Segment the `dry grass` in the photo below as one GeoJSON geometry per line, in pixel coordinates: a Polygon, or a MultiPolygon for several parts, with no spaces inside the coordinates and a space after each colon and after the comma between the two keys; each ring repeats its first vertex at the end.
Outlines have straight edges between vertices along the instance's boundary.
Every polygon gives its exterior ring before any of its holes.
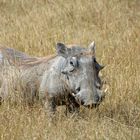
{"type": "Polygon", "coordinates": [[[54,47],[56,43],[60,41],[69,44],[82,44],[85,46],[93,40],[95,40],[97,47],[97,57],[98,61],[106,65],[106,68],[101,72],[109,87],[108,95],[98,110],[90,110],[82,108],[79,116],[74,116],[70,115],[69,117],[64,116],[64,110],[60,108],[57,117],[56,125],[50,125],[43,109],[40,105],[36,104],[32,108],[20,105],[16,105],[5,103],[0,106],[0,140],[18,140],[23,139],[34,140],[55,139],[60,140],[65,139],[69,140],[74,139],[96,139],[94,140],[110,139],[127,140],[132,139],[136,140],[140,139],[140,45],[140,8],[140,0],[109,0],[111,1],[105,0],[70,0],[72,1],[64,0],[0,0],[0,43],[17,49],[33,55],[44,56],[49,54],[55,51],[54,47]]]}

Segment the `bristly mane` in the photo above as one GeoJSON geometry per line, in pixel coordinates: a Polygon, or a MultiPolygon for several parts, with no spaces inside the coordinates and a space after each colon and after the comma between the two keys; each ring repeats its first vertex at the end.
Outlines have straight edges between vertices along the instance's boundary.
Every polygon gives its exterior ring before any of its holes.
{"type": "Polygon", "coordinates": [[[28,59],[27,57],[27,61],[26,59],[23,64],[21,66],[25,67],[23,66],[27,67],[25,66],[29,67],[38,65],[42,63],[46,63],[50,60],[56,57],[58,55],[48,55],[50,56],[43,57],[39,57],[35,60],[31,60],[30,62],[30,58],[28,59]]]}
{"type": "Polygon", "coordinates": [[[30,67],[31,66],[39,65],[38,64],[47,62],[49,60],[55,57],[57,55],[52,55],[45,57],[36,57],[30,56],[23,52],[16,50],[12,48],[8,48],[6,47],[0,46],[0,58],[2,62],[4,58],[5,59],[6,59],[10,65],[19,66],[19,67],[21,66],[25,67],[28,66],[30,67]]]}
{"type": "MultiPolygon", "coordinates": [[[[31,56],[25,53],[14,49],[15,48],[10,48],[3,46],[0,45],[0,57],[1,63],[3,59],[6,59],[10,65],[13,65],[17,67],[30,67],[38,65],[42,63],[46,63],[50,60],[56,57],[57,55],[55,54],[44,57],[37,57],[31,56]]],[[[94,54],[89,53],[85,51],[86,49],[87,48],[82,48],[78,45],[67,45],[68,48],[70,52],[68,53],[70,53],[74,56],[87,55],[91,55],[93,56],[94,54]],[[80,50],[80,54],[79,52],[80,50]]]]}

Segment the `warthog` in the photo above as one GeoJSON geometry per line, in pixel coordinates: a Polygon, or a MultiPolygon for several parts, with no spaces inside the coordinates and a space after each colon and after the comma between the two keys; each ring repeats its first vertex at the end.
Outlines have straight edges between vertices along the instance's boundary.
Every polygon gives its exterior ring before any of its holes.
{"type": "MultiPolygon", "coordinates": [[[[52,112],[55,112],[56,106],[61,105],[66,105],[69,111],[74,111],[78,109],[80,105],[83,105],[91,108],[100,104],[104,96],[102,90],[102,84],[101,80],[99,76],[99,72],[103,67],[96,61],[95,54],[95,44],[93,41],[88,48],[83,48],[79,46],[75,45],[68,47],[62,43],[57,43],[56,48],[56,55],[49,57],[40,58],[38,57],[31,57],[23,53],[17,53],[18,61],[14,62],[15,59],[10,59],[15,66],[18,66],[19,72],[20,85],[22,89],[24,94],[24,98],[26,98],[29,102],[33,102],[35,97],[40,99],[40,100],[45,102],[45,106],[52,112]]],[[[1,60],[5,56],[1,53],[1,60]]]]}
{"type": "Polygon", "coordinates": [[[103,67],[97,63],[95,56],[95,44],[93,41],[89,46],[88,48],[82,48],[78,46],[73,46],[70,48],[66,47],[63,43],[58,43],[56,47],[57,49],[57,56],[49,61],[48,60],[49,65],[47,70],[44,72],[42,80],[40,86],[40,98],[45,98],[46,103],[49,108],[53,111],[55,111],[57,105],[65,104],[72,105],[75,109],[75,106],[78,107],[78,105],[83,105],[91,108],[97,105],[99,105],[102,100],[103,96],[103,92],[101,91],[102,83],[100,78],[99,77],[99,72],[103,67]]]}

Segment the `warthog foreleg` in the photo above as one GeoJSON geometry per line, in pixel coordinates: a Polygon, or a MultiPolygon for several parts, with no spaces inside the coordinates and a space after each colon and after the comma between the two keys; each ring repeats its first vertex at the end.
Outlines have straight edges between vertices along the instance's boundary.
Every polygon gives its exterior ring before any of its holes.
{"type": "Polygon", "coordinates": [[[55,98],[53,96],[52,98],[46,99],[44,105],[46,112],[49,118],[51,118],[51,119],[55,116],[56,108],[55,98]]]}

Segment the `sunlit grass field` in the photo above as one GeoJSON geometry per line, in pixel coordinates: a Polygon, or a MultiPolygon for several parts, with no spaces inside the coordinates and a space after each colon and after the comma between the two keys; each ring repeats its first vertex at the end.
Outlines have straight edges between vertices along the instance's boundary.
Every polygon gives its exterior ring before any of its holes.
{"type": "Polygon", "coordinates": [[[11,103],[5,103],[0,106],[0,139],[3,140],[139,140],[140,138],[140,1],[138,0],[0,0],[0,44],[20,50],[34,56],[46,56],[55,52],[55,44],[58,42],[62,42],[68,44],[79,44],[82,46],[86,47],[94,40],[96,44],[96,53],[97,61],[105,65],[105,67],[101,74],[102,79],[106,81],[106,84],[109,88],[105,99],[98,109],[89,110],[86,108],[81,107],[79,116],[71,114],[65,116],[63,107],[59,107],[56,116],[56,123],[52,125],[49,121],[42,106],[37,103],[32,107],[20,105],[16,105],[11,103]]]}

